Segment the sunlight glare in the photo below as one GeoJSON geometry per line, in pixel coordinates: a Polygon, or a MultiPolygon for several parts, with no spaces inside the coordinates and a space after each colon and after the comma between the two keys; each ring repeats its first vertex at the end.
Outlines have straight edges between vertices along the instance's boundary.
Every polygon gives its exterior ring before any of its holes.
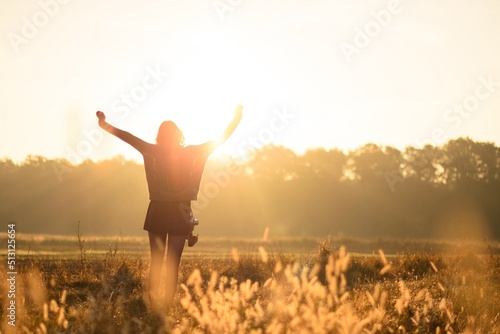
{"type": "Polygon", "coordinates": [[[169,93],[168,109],[175,111],[175,120],[184,133],[187,145],[194,144],[217,139],[222,133],[233,117],[236,106],[252,99],[251,95],[255,93],[254,86],[259,86],[261,78],[258,74],[260,70],[254,62],[245,55],[232,41],[206,34],[202,34],[192,38],[192,42],[197,44],[197,53],[187,57],[185,61],[177,66],[173,75],[176,84],[169,93]]]}

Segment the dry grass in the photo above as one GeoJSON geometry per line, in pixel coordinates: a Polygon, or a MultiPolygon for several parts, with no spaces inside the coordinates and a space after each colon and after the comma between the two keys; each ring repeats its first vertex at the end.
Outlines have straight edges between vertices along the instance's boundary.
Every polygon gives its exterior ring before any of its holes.
{"type": "MultiPolygon", "coordinates": [[[[19,264],[17,283],[17,328],[17,333],[307,333],[489,333],[500,332],[500,261],[498,255],[479,255],[473,249],[458,247],[446,254],[418,253],[387,257],[382,250],[375,256],[351,256],[343,246],[335,250],[328,238],[318,245],[317,253],[310,256],[268,252],[260,247],[257,253],[241,254],[234,250],[232,257],[211,259],[200,256],[184,259],[181,265],[180,284],[175,307],[165,314],[158,314],[149,310],[145,301],[148,262],[139,257],[135,258],[112,251],[101,260],[84,258],[67,260],[24,259],[19,264]]],[[[0,275],[3,310],[7,303],[5,269],[0,275]]],[[[2,333],[10,333],[4,315],[2,321],[2,333]]]]}

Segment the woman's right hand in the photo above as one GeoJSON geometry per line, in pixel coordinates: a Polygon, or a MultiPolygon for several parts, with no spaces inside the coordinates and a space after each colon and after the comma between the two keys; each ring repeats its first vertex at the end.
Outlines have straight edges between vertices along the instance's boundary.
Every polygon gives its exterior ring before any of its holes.
{"type": "Polygon", "coordinates": [[[242,112],[243,106],[240,104],[239,103],[236,107],[235,114],[235,119],[240,120],[242,119],[242,112]]]}

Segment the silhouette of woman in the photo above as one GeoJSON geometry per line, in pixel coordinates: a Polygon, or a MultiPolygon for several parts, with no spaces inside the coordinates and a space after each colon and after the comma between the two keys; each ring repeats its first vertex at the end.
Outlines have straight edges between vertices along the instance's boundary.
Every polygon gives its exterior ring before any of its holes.
{"type": "Polygon", "coordinates": [[[220,145],[227,140],[236,129],[242,118],[242,106],[238,105],[232,120],[220,138],[200,145],[184,146],[184,135],[173,121],[165,121],[160,125],[155,144],[148,143],[125,131],[119,129],[106,122],[106,118],[103,112],[97,111],[98,124],[101,128],[128,143],[140,152],[143,156],[150,201],[144,224],[144,230],[148,231],[151,255],[151,260],[149,276],[149,297],[151,306],[155,308],[162,308],[159,299],[160,276],[166,247],[167,249],[165,292],[165,305],[168,309],[173,303],[177,285],[179,264],[186,240],[193,228],[191,205],[191,200],[196,200],[202,175],[206,161],[211,153],[220,145]]]}

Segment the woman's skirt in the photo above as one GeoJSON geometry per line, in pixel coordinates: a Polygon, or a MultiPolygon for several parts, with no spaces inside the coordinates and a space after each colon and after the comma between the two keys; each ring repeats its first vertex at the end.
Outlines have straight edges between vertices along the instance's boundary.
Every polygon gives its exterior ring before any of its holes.
{"type": "Polygon", "coordinates": [[[191,205],[191,201],[185,202],[157,201],[150,201],[144,225],[144,230],[155,233],[161,234],[186,235],[193,230],[189,223],[191,215],[192,217],[191,205]]]}

